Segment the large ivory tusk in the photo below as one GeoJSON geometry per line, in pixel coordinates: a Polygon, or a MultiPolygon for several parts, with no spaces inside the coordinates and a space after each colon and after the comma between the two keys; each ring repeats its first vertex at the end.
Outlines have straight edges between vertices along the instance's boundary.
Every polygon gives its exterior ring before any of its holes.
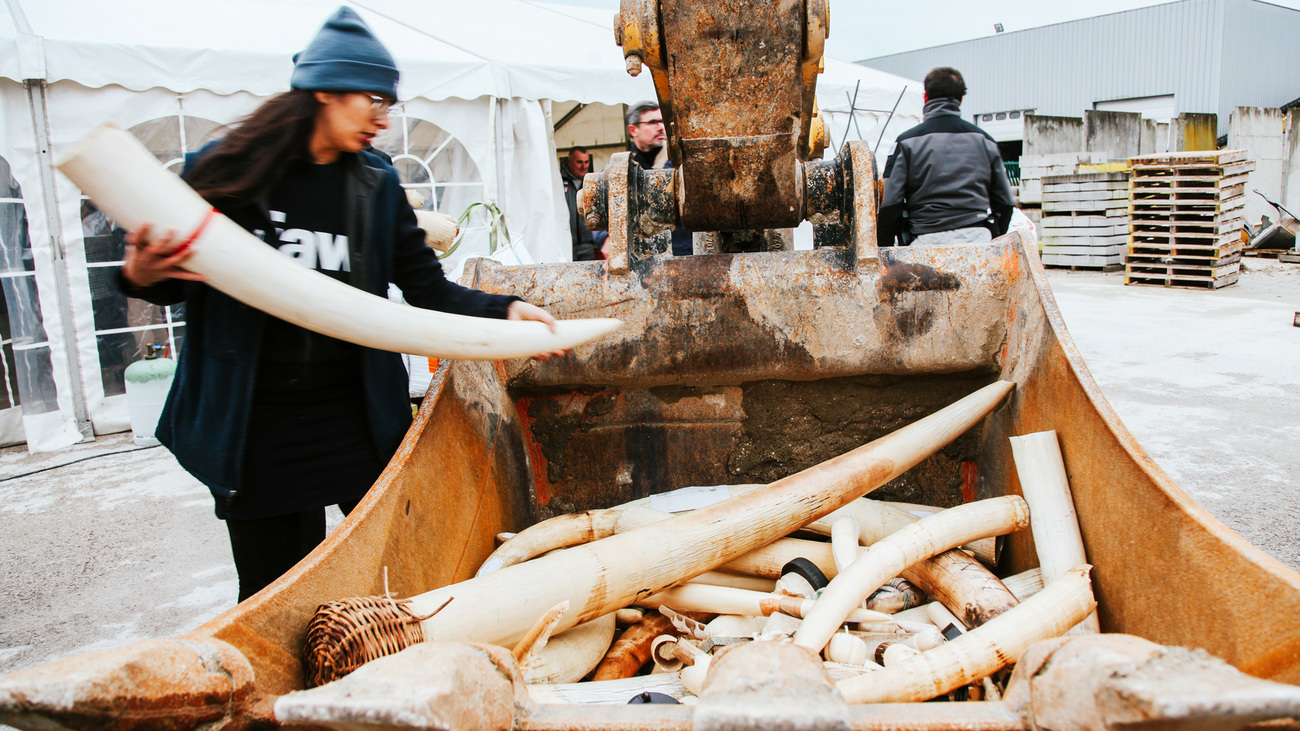
{"type": "Polygon", "coordinates": [[[554,606],[543,615],[516,645],[512,651],[515,660],[523,666],[529,656],[546,645],[554,629],[563,613],[569,609],[569,602],[565,601],[554,606]]]}
{"type": "Polygon", "coordinates": [[[606,509],[559,515],[536,524],[519,532],[496,549],[483,563],[475,576],[481,576],[508,566],[514,565],[559,548],[583,544],[612,535],[621,511],[614,509],[606,509]]]}
{"type": "Polygon", "coordinates": [[[531,626],[542,611],[562,601],[570,600],[575,610],[565,614],[559,629],[606,614],[743,555],[828,513],[898,476],[979,422],[1000,403],[1015,386],[1001,380],[980,389],[948,407],[859,448],[750,493],[646,527],[561,551],[414,597],[392,618],[355,615],[347,618],[318,615],[308,627],[305,674],[310,683],[327,682],[358,662],[402,649],[401,642],[386,643],[382,648],[363,644],[339,646],[334,637],[365,635],[371,625],[395,620],[405,631],[418,628],[422,640],[482,641],[501,644],[512,642],[531,626]],[[430,617],[412,625],[412,617],[430,617]]]}
{"type": "Polygon", "coordinates": [[[445,214],[424,210],[415,210],[417,225],[426,233],[426,244],[437,251],[444,253],[450,249],[459,231],[459,226],[455,218],[445,214]]]}
{"type": "MultiPolygon", "coordinates": [[[[745,616],[768,616],[781,610],[796,617],[803,616],[815,606],[817,600],[751,591],[729,587],[715,586],[693,583],[684,583],[637,601],[638,605],[656,608],[666,606],[677,611],[701,612],[745,616]]],[[[892,622],[892,615],[860,608],[852,609],[845,621],[858,622],[892,622]]]]}
{"type": "MultiPolygon", "coordinates": [[[[1049,584],[1073,567],[1087,562],[1066,472],[1055,431],[1043,431],[1009,439],[1024,498],[1030,507],[1031,529],[1044,583],[1049,584]]],[[[1076,632],[1097,634],[1100,630],[1098,618],[1094,613],[1082,622],[1076,632]]]]}
{"type": "Polygon", "coordinates": [[[840,681],[837,686],[849,703],[883,703],[923,701],[976,681],[1017,660],[1032,643],[1045,639],[1060,636],[1091,613],[1096,606],[1088,576],[1091,567],[1085,565],[1071,570],[1033,597],[954,640],[919,655],[898,666],[886,667],[883,671],[840,681]]]}
{"type": "MultiPolygon", "coordinates": [[[[916,564],[904,571],[902,576],[933,598],[951,606],[962,608],[962,621],[969,626],[977,626],[1016,604],[1017,599],[988,568],[960,550],[953,549],[916,564]]],[[[791,560],[802,557],[812,561],[829,579],[837,574],[829,544],[790,538],[782,538],[719,567],[724,571],[779,579],[783,567],[791,560]]],[[[804,527],[808,531],[829,535],[833,519],[847,515],[860,522],[859,540],[869,546],[893,532],[918,521],[920,517],[893,504],[862,498],[804,527]]],[[[648,499],[639,499],[611,509],[621,511],[614,531],[623,532],[669,519],[670,514],[648,508],[648,499]]],[[[732,485],[727,488],[732,497],[750,493],[763,485],[732,485]]],[[[972,542],[965,545],[991,544],[995,539],[972,542]]]]}
{"type": "Polygon", "coordinates": [[[530,684],[554,684],[576,682],[587,676],[598,665],[608,649],[615,633],[615,617],[610,613],[551,636],[545,646],[535,650],[526,661],[520,664],[520,669],[525,681],[530,684]]]}
{"type": "Polygon", "coordinates": [[[436,358],[490,360],[525,357],[571,348],[616,330],[622,322],[611,319],[559,321],[553,334],[544,323],[467,317],[406,306],[365,292],[298,265],[220,214],[210,215],[212,208],[178,177],[164,169],[132,135],[104,125],[73,145],[56,165],[111,218],[132,230],[147,221],[158,231],[176,231],[180,237],[193,237],[193,254],[184,268],[203,275],[211,286],[247,304],[293,324],[367,347],[436,358]]]}
{"type": "Polygon", "coordinates": [[[1011,591],[1018,601],[1023,601],[1042,590],[1044,585],[1040,568],[1034,568],[1002,579],[1005,586],[1011,591]]]}
{"type": "Polygon", "coordinates": [[[610,648],[608,652],[598,665],[593,677],[594,681],[612,680],[634,676],[651,658],[651,643],[658,637],[674,630],[670,618],[656,612],[645,616],[640,622],[626,629],[610,648]]]}
{"type": "MultiPolygon", "coordinates": [[[[960,548],[969,553],[986,566],[995,567],[1000,555],[1000,540],[997,536],[966,543],[960,548]]],[[[947,508],[924,505],[891,501],[879,501],[884,505],[909,514],[918,519],[941,511],[947,508]]]]}
{"type": "Polygon", "coordinates": [[[837,572],[842,572],[853,562],[858,558],[860,551],[859,537],[860,529],[856,520],[850,516],[842,515],[832,521],[831,539],[832,553],[837,572]]]}
{"type": "Polygon", "coordinates": [[[896,532],[875,544],[826,587],[795,637],[795,643],[819,653],[849,613],[873,592],[904,569],[924,559],[972,539],[1009,532],[1027,527],[1028,515],[1024,500],[1017,496],[1007,496],[970,503],[930,516],[896,532]]]}

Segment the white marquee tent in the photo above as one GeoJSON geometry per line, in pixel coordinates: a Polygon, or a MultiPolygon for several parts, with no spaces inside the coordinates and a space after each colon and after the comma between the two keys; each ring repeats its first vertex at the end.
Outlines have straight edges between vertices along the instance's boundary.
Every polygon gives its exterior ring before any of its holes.
{"type": "MultiPolygon", "coordinates": [[[[122,370],[154,342],[178,350],[184,337],[184,307],[163,308],[124,298],[111,284],[123,247],[108,221],[52,165],[63,148],[106,121],[133,132],[168,167],[286,86],[292,59],[339,4],[337,0],[5,0],[0,19],[0,279],[4,294],[0,316],[0,445],[26,441],[31,451],[57,449],[91,436],[128,429],[122,370]]],[[[406,186],[424,194],[426,207],[457,215],[475,200],[495,199],[504,211],[512,242],[492,256],[508,263],[568,260],[568,237],[552,137],[551,100],[618,105],[654,97],[649,75],[627,77],[607,12],[520,0],[364,0],[351,3],[398,59],[404,105],[378,146],[392,154],[406,186]]],[[[876,140],[895,106],[883,143],[919,120],[920,84],[870,69],[828,59],[818,98],[837,146],[843,138],[876,140]]],[[[488,255],[485,226],[471,231],[449,264],[454,269],[468,256],[488,255]]]]}

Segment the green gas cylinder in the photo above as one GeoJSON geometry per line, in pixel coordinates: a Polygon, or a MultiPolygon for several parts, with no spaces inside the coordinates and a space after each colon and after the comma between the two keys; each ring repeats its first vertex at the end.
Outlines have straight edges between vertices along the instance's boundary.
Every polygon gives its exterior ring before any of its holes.
{"type": "Polygon", "coordinates": [[[146,347],[145,358],[128,366],[125,371],[125,386],[128,410],[134,442],[141,446],[154,446],[160,443],[155,437],[155,431],[163,406],[172,383],[176,366],[175,361],[163,356],[163,344],[151,344],[146,347]]]}

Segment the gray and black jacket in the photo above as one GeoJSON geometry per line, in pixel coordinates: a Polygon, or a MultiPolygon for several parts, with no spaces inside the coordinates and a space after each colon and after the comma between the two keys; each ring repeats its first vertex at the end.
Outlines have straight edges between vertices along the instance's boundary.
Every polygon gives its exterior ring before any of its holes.
{"type": "Polygon", "coordinates": [[[878,220],[878,242],[882,247],[908,243],[917,235],[978,226],[988,227],[995,238],[1007,232],[1014,206],[1010,187],[997,145],[984,130],[960,118],[959,99],[942,98],[930,100],[924,107],[924,122],[900,134],[891,150],[884,169],[885,187],[878,220]]]}

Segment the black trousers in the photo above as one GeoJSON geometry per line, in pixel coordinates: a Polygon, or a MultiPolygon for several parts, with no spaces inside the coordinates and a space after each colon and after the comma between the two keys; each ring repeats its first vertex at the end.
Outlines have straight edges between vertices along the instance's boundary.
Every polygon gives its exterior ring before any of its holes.
{"type": "MultiPolygon", "coordinates": [[[[324,540],[326,533],[325,508],[316,508],[267,518],[249,519],[226,519],[226,523],[239,581],[238,601],[242,602],[274,581],[290,569],[324,540]]],[[[357,503],[339,504],[344,515],[348,515],[357,503]]]]}

